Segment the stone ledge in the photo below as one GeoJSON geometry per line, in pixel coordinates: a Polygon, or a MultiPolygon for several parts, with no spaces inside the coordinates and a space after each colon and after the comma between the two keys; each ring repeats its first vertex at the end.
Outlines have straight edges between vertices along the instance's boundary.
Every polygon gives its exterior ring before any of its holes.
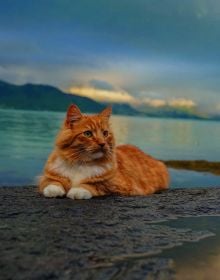
{"type": "Polygon", "coordinates": [[[199,231],[171,227],[162,222],[185,217],[220,216],[220,188],[173,189],[146,197],[123,197],[115,196],[95,198],[89,200],[51,199],[44,198],[38,194],[35,187],[0,187],[0,249],[1,253],[0,268],[2,279],[109,279],[143,279],[147,276],[151,279],[174,279],[175,271],[172,260],[160,256],[163,251],[187,242],[193,242],[213,235],[213,233],[206,230],[199,231]]]}

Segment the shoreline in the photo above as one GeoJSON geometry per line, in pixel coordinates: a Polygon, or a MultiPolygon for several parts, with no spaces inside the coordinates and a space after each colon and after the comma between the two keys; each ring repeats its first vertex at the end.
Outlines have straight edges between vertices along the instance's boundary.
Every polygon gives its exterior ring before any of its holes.
{"type": "Polygon", "coordinates": [[[162,279],[174,279],[175,271],[175,256],[171,258],[166,258],[162,255],[169,248],[181,247],[206,238],[211,238],[215,233],[204,228],[198,230],[186,226],[177,228],[169,225],[169,221],[185,219],[191,217],[199,219],[203,217],[215,217],[220,221],[220,188],[173,189],[148,196],[124,197],[118,196],[100,197],[87,200],[71,200],[67,198],[44,198],[37,193],[36,187],[0,187],[0,236],[1,240],[0,247],[2,255],[0,259],[1,275],[4,279],[108,279],[120,274],[120,279],[144,279],[145,275],[153,278],[159,275],[162,279]]]}
{"type": "Polygon", "coordinates": [[[161,160],[167,167],[180,170],[189,170],[199,172],[207,172],[215,175],[220,176],[220,162],[213,162],[205,160],[161,160]]]}

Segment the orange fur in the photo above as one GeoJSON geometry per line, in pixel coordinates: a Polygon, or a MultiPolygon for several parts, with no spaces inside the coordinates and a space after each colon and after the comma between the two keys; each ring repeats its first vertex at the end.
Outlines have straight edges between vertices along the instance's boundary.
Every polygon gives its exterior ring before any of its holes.
{"type": "Polygon", "coordinates": [[[68,110],[64,123],[57,137],[55,148],[49,157],[44,169],[44,173],[39,182],[39,190],[42,194],[44,190],[50,184],[63,187],[66,194],[73,188],[79,187],[89,191],[94,196],[107,195],[111,194],[128,195],[148,195],[160,190],[167,189],[169,182],[169,177],[167,169],[163,163],[153,158],[134,146],[130,145],[123,145],[115,147],[115,142],[113,133],[109,124],[109,118],[111,113],[111,109],[107,108],[99,114],[90,116],[82,115],[79,109],[76,105],[71,105],[68,110]]]}

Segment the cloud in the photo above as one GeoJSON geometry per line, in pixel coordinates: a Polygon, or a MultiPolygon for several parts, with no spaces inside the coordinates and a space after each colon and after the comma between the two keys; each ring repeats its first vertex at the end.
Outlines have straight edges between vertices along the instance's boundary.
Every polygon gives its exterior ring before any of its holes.
{"type": "Polygon", "coordinates": [[[89,83],[91,87],[92,85],[92,87],[108,91],[114,91],[115,89],[110,83],[106,82],[107,81],[93,79],[93,81],[92,79],[89,83]]]}
{"type": "Polygon", "coordinates": [[[145,98],[142,100],[142,104],[143,103],[146,105],[153,107],[162,107],[167,105],[167,102],[165,100],[161,99],[155,99],[145,98]]]}
{"type": "Polygon", "coordinates": [[[54,0],[51,7],[50,1],[40,0],[27,1],[21,0],[13,0],[13,10],[9,1],[1,1],[0,34],[1,39],[0,54],[0,79],[19,84],[24,83],[41,83],[53,85],[65,90],[93,98],[99,101],[119,102],[157,107],[168,106],[178,108],[193,108],[198,105],[200,111],[211,113],[220,109],[216,107],[219,101],[220,79],[219,47],[220,41],[219,33],[220,23],[219,19],[220,1],[201,0],[179,1],[172,0],[160,1],[155,5],[154,1],[132,0],[126,0],[126,8],[123,1],[114,0],[110,1],[97,1],[85,0],[81,1],[59,0],[54,0]]]}
{"type": "Polygon", "coordinates": [[[68,91],[69,93],[76,94],[83,96],[89,97],[96,100],[97,101],[103,102],[122,103],[131,103],[135,102],[135,98],[128,93],[122,90],[118,89],[118,90],[113,88],[110,91],[110,88],[106,89],[98,88],[89,85],[87,86],[74,86],[69,88],[68,91]]]}
{"type": "Polygon", "coordinates": [[[213,112],[215,114],[216,114],[220,115],[220,103],[219,103],[214,107],[213,112]]]}
{"type": "Polygon", "coordinates": [[[191,108],[196,106],[196,104],[193,100],[184,98],[177,98],[175,99],[171,99],[168,103],[169,106],[178,108],[179,107],[191,108]]]}
{"type": "Polygon", "coordinates": [[[186,98],[173,98],[165,100],[166,99],[164,99],[144,98],[139,100],[139,105],[140,103],[143,107],[144,104],[151,107],[158,108],[167,106],[179,109],[184,108],[191,109],[196,107],[198,105],[193,100],[186,98]]]}
{"type": "Polygon", "coordinates": [[[69,93],[76,94],[83,96],[89,97],[98,101],[102,102],[125,103],[135,106],[136,108],[146,106],[157,108],[163,107],[167,106],[179,109],[184,108],[190,109],[195,107],[198,105],[192,99],[186,98],[166,98],[168,99],[159,98],[145,97],[144,94],[141,98],[140,96],[136,97],[132,95],[126,91],[111,84],[105,81],[101,80],[94,80],[94,79],[85,84],[86,85],[74,86],[70,87],[68,90],[69,93]]]}

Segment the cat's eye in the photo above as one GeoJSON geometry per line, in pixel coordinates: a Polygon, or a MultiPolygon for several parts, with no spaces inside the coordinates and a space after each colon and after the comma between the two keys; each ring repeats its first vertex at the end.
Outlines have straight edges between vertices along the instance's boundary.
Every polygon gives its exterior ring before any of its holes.
{"type": "Polygon", "coordinates": [[[85,131],[84,130],[83,135],[87,137],[87,138],[92,137],[92,131],[87,130],[89,131],[85,131]]]}
{"type": "Polygon", "coordinates": [[[103,132],[103,136],[106,137],[109,135],[108,131],[106,130],[104,131],[103,132]]]}

